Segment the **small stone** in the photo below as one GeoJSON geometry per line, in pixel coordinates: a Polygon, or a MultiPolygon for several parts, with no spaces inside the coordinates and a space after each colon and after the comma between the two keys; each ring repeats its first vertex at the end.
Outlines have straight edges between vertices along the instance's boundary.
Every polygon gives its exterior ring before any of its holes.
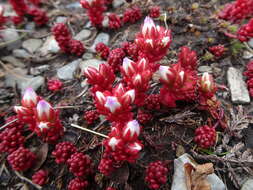
{"type": "Polygon", "coordinates": [[[49,53],[58,53],[60,52],[60,48],[54,37],[55,36],[49,36],[45,42],[40,50],[42,55],[45,55],[49,53]]]}
{"type": "Polygon", "coordinates": [[[253,38],[252,38],[248,41],[248,45],[252,48],[253,48],[253,38]]]}
{"type": "Polygon", "coordinates": [[[62,16],[58,16],[56,19],[56,23],[65,23],[67,21],[67,17],[62,16]]]}
{"type": "Polygon", "coordinates": [[[123,0],[114,0],[112,4],[113,6],[113,8],[117,8],[123,5],[125,1],[123,0]]]}
{"type": "Polygon", "coordinates": [[[75,3],[71,3],[67,5],[66,6],[67,9],[82,9],[82,7],[80,3],[78,2],[73,2],[75,3]]]}
{"type": "Polygon", "coordinates": [[[78,59],[58,69],[57,70],[57,75],[59,79],[66,80],[70,80],[74,78],[74,73],[76,70],[78,66],[82,60],[80,59],[78,59]]]}
{"type": "Polygon", "coordinates": [[[84,73],[85,69],[89,67],[96,67],[94,68],[98,69],[100,64],[103,64],[103,61],[96,59],[89,59],[91,60],[82,61],[80,64],[81,73],[84,73]]]}
{"type": "Polygon", "coordinates": [[[253,53],[252,53],[248,51],[244,51],[243,54],[243,59],[251,59],[253,57],[253,53]]]}
{"type": "Polygon", "coordinates": [[[27,30],[31,30],[32,32],[35,28],[36,27],[35,22],[28,22],[25,26],[26,31],[27,30]]]}
{"type": "Polygon", "coordinates": [[[3,42],[8,42],[7,49],[10,50],[16,49],[20,47],[21,45],[21,40],[19,39],[19,35],[17,31],[14,30],[16,29],[6,29],[2,31],[0,31],[0,34],[1,38],[5,41],[3,42]],[[10,43],[9,42],[13,41],[14,42],[10,43]]]}
{"type": "Polygon", "coordinates": [[[82,58],[85,60],[92,59],[93,58],[93,54],[91,53],[86,52],[86,53],[83,54],[82,58]]]}
{"type": "Polygon", "coordinates": [[[74,38],[74,39],[82,41],[85,40],[90,37],[91,33],[91,31],[86,29],[84,29],[78,33],[74,38]]]}
{"type": "Polygon", "coordinates": [[[106,45],[108,45],[110,36],[108,35],[110,34],[104,33],[99,33],[94,41],[93,46],[92,44],[91,51],[94,52],[95,52],[95,48],[98,43],[102,42],[106,45]]]}
{"type": "Polygon", "coordinates": [[[242,190],[252,190],[253,188],[253,179],[248,179],[243,185],[241,189],[242,190]]]}
{"type": "Polygon", "coordinates": [[[42,73],[43,72],[48,71],[50,66],[48,65],[41,65],[43,66],[33,67],[30,69],[30,73],[33,75],[38,75],[42,73]]]}
{"type": "Polygon", "coordinates": [[[22,59],[29,58],[32,56],[25,50],[23,49],[14,49],[12,53],[13,53],[14,57],[19,58],[24,58],[22,59]]]}
{"type": "Polygon", "coordinates": [[[230,67],[227,72],[227,77],[228,85],[230,90],[232,102],[238,104],[245,104],[250,102],[250,99],[248,90],[246,84],[243,79],[242,73],[240,71],[233,67],[230,67]]]}
{"type": "Polygon", "coordinates": [[[207,73],[212,73],[212,68],[209,66],[200,66],[199,68],[198,66],[198,70],[200,73],[209,72],[207,73]]]}
{"type": "Polygon", "coordinates": [[[32,54],[33,53],[37,51],[35,50],[39,50],[38,49],[42,44],[42,40],[38,39],[29,39],[27,40],[22,43],[22,47],[28,51],[28,52],[32,54]]]}
{"type": "Polygon", "coordinates": [[[109,26],[109,17],[107,16],[105,16],[103,20],[102,25],[104,28],[108,28],[109,26]]]}
{"type": "Polygon", "coordinates": [[[1,58],[2,60],[11,64],[16,67],[24,68],[25,66],[25,64],[23,62],[16,58],[12,56],[6,56],[1,58]]]}
{"type": "Polygon", "coordinates": [[[35,89],[35,91],[42,86],[45,82],[45,81],[44,77],[40,76],[35,76],[37,77],[31,77],[27,80],[22,82],[18,82],[18,87],[21,91],[22,93],[29,87],[33,88],[34,91],[35,89]]]}

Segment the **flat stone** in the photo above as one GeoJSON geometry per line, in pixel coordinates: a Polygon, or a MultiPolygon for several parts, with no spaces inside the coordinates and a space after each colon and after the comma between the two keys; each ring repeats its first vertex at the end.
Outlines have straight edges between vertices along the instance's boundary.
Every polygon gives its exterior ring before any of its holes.
{"type": "Polygon", "coordinates": [[[246,84],[243,79],[242,73],[240,71],[233,67],[230,67],[227,72],[227,77],[228,85],[230,90],[232,102],[238,104],[245,104],[250,102],[250,99],[248,90],[246,84]]]}
{"type": "Polygon", "coordinates": [[[86,52],[86,53],[83,54],[82,58],[85,60],[92,59],[93,58],[93,54],[91,53],[86,52]]]}
{"type": "Polygon", "coordinates": [[[244,51],[243,54],[243,59],[249,59],[253,58],[253,53],[252,53],[248,51],[244,51]]]}
{"type": "Polygon", "coordinates": [[[54,37],[55,36],[49,36],[45,42],[40,50],[40,51],[42,55],[45,55],[49,53],[58,53],[60,52],[60,48],[54,37]]]}
{"type": "Polygon", "coordinates": [[[209,66],[199,66],[198,69],[199,72],[202,73],[206,72],[211,73],[212,73],[212,68],[209,66]]]}
{"type": "Polygon", "coordinates": [[[249,45],[252,49],[253,47],[253,38],[251,38],[248,42],[249,45]]]}
{"type": "Polygon", "coordinates": [[[21,45],[21,40],[18,38],[20,37],[17,31],[14,30],[16,29],[6,29],[2,31],[0,31],[0,35],[4,41],[4,42],[8,42],[7,49],[10,50],[16,49],[20,47],[21,45]],[[13,41],[14,42],[10,43],[9,42],[13,41]]]}
{"type": "Polygon", "coordinates": [[[117,8],[123,5],[125,1],[123,0],[114,0],[112,4],[113,6],[113,8],[117,8]]]}
{"type": "Polygon", "coordinates": [[[105,33],[99,33],[94,41],[94,42],[91,48],[91,51],[95,53],[95,48],[98,43],[102,42],[107,45],[109,44],[109,40],[110,38],[109,34],[105,33]]]}
{"type": "MultiPolygon", "coordinates": [[[[196,164],[193,159],[188,153],[184,154],[177,159],[174,160],[174,172],[172,186],[171,190],[187,190],[185,177],[184,164],[189,163],[191,163],[194,167],[196,164]]],[[[214,190],[226,190],[226,186],[225,185],[222,181],[217,175],[213,173],[207,176],[207,180],[211,186],[211,189],[214,190]]]]}
{"type": "Polygon", "coordinates": [[[22,61],[18,59],[13,56],[7,56],[3,57],[0,59],[11,64],[16,67],[24,68],[25,66],[25,65],[22,61]]]}
{"type": "Polygon", "coordinates": [[[45,81],[44,77],[40,76],[35,76],[37,77],[29,77],[29,79],[28,80],[21,83],[22,82],[18,82],[18,88],[20,89],[22,93],[29,87],[33,88],[34,91],[35,89],[35,91],[42,86],[45,82],[45,81]]]}
{"type": "Polygon", "coordinates": [[[30,69],[30,73],[33,75],[37,75],[41,74],[41,73],[49,70],[50,66],[48,65],[42,65],[37,67],[33,67],[30,69]]]}
{"type": "Polygon", "coordinates": [[[78,2],[73,2],[75,3],[71,3],[67,5],[66,6],[67,9],[82,9],[82,7],[80,3],[78,2]]]}
{"type": "Polygon", "coordinates": [[[67,17],[62,16],[58,16],[56,19],[56,23],[65,23],[67,21],[67,17]]]}
{"type": "Polygon", "coordinates": [[[81,73],[84,73],[85,69],[89,67],[94,67],[98,69],[100,64],[103,64],[103,61],[96,59],[88,59],[90,60],[82,61],[80,64],[81,73]]]}
{"type": "Polygon", "coordinates": [[[25,29],[28,30],[34,31],[36,26],[35,22],[29,22],[25,25],[25,29]]]}
{"type": "Polygon", "coordinates": [[[253,179],[248,179],[243,185],[241,189],[242,190],[252,190],[253,188],[253,179]]]}
{"type": "Polygon", "coordinates": [[[58,69],[57,70],[57,75],[59,79],[66,80],[70,80],[74,78],[74,73],[82,60],[83,59],[78,59],[58,69]]]}
{"type": "Polygon", "coordinates": [[[27,40],[22,43],[22,47],[28,51],[28,52],[32,54],[33,53],[37,51],[35,50],[39,50],[38,49],[42,44],[42,40],[38,39],[29,39],[27,40]]]}
{"type": "Polygon", "coordinates": [[[22,59],[27,58],[31,57],[31,56],[26,50],[22,49],[14,49],[12,53],[13,53],[14,57],[19,58],[24,58],[22,59]]]}
{"type": "Polygon", "coordinates": [[[90,37],[91,33],[91,31],[86,29],[84,29],[78,33],[74,38],[74,39],[82,41],[88,39],[90,37]]]}

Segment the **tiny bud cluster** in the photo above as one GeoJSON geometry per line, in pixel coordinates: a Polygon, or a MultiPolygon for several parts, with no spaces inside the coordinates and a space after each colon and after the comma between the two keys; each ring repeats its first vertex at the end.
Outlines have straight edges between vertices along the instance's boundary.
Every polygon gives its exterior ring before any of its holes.
{"type": "Polygon", "coordinates": [[[217,45],[215,46],[209,47],[209,51],[217,58],[219,58],[223,56],[225,51],[225,49],[224,45],[217,45]]]}
{"type": "Polygon", "coordinates": [[[215,128],[207,126],[208,125],[203,125],[205,126],[202,126],[196,129],[195,133],[195,137],[194,140],[198,145],[199,147],[204,148],[209,148],[215,145],[216,141],[216,133],[215,128]]]}
{"type": "MultiPolygon", "coordinates": [[[[253,38],[253,18],[251,19],[250,19],[248,23],[244,25],[242,25],[239,29],[237,33],[237,38],[241,41],[243,42],[248,41],[252,38],[253,38]]],[[[253,4],[252,5],[253,7],[253,4]]]]}
{"type": "Polygon", "coordinates": [[[97,53],[101,58],[106,60],[108,58],[110,51],[109,47],[103,43],[101,42],[97,44],[95,48],[95,49],[97,53]]]}
{"type": "Polygon", "coordinates": [[[73,154],[77,152],[77,148],[70,142],[61,142],[56,145],[55,149],[52,153],[52,154],[55,158],[55,161],[57,164],[66,163],[67,161],[71,156],[73,154]]]}
{"type": "Polygon", "coordinates": [[[109,65],[115,70],[113,71],[118,71],[120,67],[120,66],[122,63],[125,56],[125,53],[123,49],[121,48],[118,48],[111,50],[108,57],[108,61],[107,59],[109,65]]]}
{"type": "Polygon", "coordinates": [[[93,124],[98,118],[99,120],[99,115],[97,111],[95,110],[88,110],[90,111],[86,111],[84,114],[84,118],[88,124],[93,124]]]}
{"type": "Polygon", "coordinates": [[[68,186],[68,190],[84,190],[86,189],[88,185],[88,181],[80,178],[74,178],[74,179],[70,181],[68,186]]]}
{"type": "Polygon", "coordinates": [[[249,91],[251,97],[253,97],[253,61],[250,61],[247,65],[247,69],[244,73],[244,74],[247,78],[247,84],[249,91]]]}
{"type": "Polygon", "coordinates": [[[32,179],[33,183],[37,184],[41,186],[45,185],[47,183],[48,177],[48,172],[42,169],[33,174],[32,179]]]}
{"type": "Polygon", "coordinates": [[[135,23],[142,18],[142,13],[140,8],[135,6],[135,7],[130,8],[125,11],[123,17],[123,22],[126,23],[131,23],[131,24],[135,23]]]}
{"type": "Polygon", "coordinates": [[[60,91],[62,89],[63,85],[63,83],[58,79],[52,79],[48,80],[47,84],[48,90],[55,92],[60,91]]]}
{"type": "Polygon", "coordinates": [[[109,28],[111,29],[115,29],[116,30],[120,28],[121,26],[121,21],[119,16],[113,13],[112,12],[109,16],[109,28]]]}
{"type": "Polygon", "coordinates": [[[149,16],[152,18],[156,18],[160,17],[160,7],[158,6],[152,6],[149,10],[149,16]]]}

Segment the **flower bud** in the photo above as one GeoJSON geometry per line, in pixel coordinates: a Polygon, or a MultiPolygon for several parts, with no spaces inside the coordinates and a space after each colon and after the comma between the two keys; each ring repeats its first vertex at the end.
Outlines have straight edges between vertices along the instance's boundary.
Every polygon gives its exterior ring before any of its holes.
{"type": "Polygon", "coordinates": [[[215,86],[212,76],[207,72],[206,72],[202,75],[201,80],[201,87],[202,91],[207,92],[214,92],[215,90],[215,86]]]}
{"type": "Polygon", "coordinates": [[[121,141],[122,140],[115,137],[111,137],[113,138],[110,138],[108,142],[108,146],[114,151],[115,151],[117,147],[121,141]]]}
{"type": "Polygon", "coordinates": [[[25,91],[24,95],[23,95],[21,103],[22,105],[23,106],[27,108],[32,108],[36,106],[39,100],[39,98],[35,92],[32,88],[27,88],[25,91]]]}
{"type": "Polygon", "coordinates": [[[129,121],[123,129],[123,131],[122,135],[125,140],[130,141],[137,139],[138,135],[139,136],[141,129],[141,128],[137,120],[131,120],[133,121],[129,121]]]}
{"type": "Polygon", "coordinates": [[[121,107],[121,105],[117,98],[118,97],[111,96],[107,96],[106,99],[106,101],[104,106],[109,109],[111,113],[115,113],[116,110],[121,107]]]}
{"type": "Polygon", "coordinates": [[[36,117],[38,121],[40,121],[53,122],[55,119],[55,114],[56,114],[54,110],[50,104],[46,101],[44,100],[40,100],[37,105],[36,112],[36,117]]]}

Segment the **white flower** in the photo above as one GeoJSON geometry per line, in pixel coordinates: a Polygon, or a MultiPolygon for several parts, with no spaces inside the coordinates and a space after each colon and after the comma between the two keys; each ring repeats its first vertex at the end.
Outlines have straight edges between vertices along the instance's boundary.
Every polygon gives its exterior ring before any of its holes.
{"type": "Polygon", "coordinates": [[[121,105],[117,98],[118,97],[111,96],[107,96],[109,97],[106,97],[105,107],[109,109],[111,113],[114,113],[116,110],[117,109],[121,107],[121,105]]]}

